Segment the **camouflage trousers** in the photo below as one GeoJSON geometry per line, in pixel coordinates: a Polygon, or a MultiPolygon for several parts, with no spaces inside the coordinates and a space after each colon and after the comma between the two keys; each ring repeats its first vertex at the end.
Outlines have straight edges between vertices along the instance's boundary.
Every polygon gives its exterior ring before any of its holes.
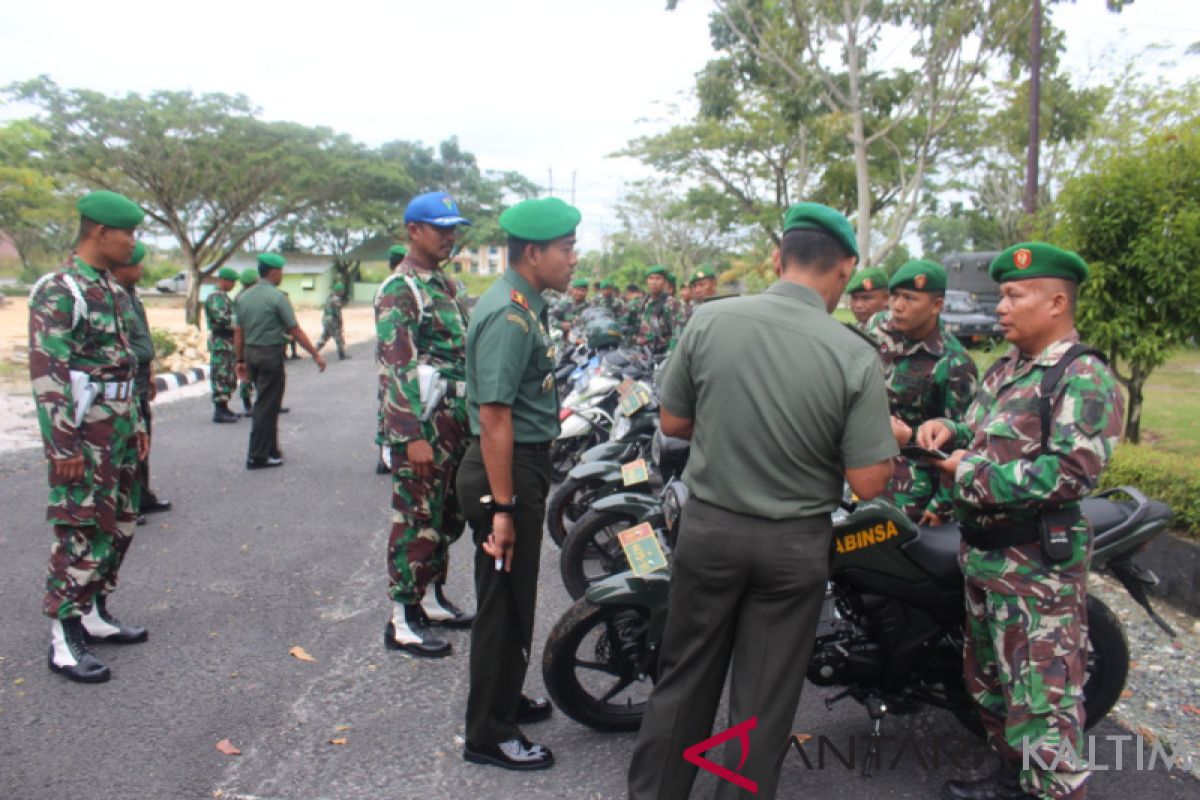
{"type": "Polygon", "coordinates": [[[388,543],[389,595],[394,602],[419,603],[429,584],[444,581],[448,570],[448,548],[463,533],[465,522],[455,490],[457,469],[467,445],[468,425],[464,398],[447,398],[427,422],[421,423],[434,454],[434,475],[426,480],[419,479],[402,458],[403,446],[395,448],[393,456],[392,499],[393,517],[388,543]]]}
{"type": "Polygon", "coordinates": [[[57,482],[51,467],[47,520],[53,524],[55,540],[51,548],[43,611],[50,618],[63,619],[79,616],[89,610],[95,594],[107,595],[116,588],[119,569],[133,539],[138,507],[137,456],[133,401],[100,401],[92,406],[83,421],[81,450],[84,460],[84,476],[78,483],[57,482]]]}
{"type": "Polygon", "coordinates": [[[237,380],[235,367],[236,361],[236,355],[232,349],[223,349],[223,342],[214,349],[214,340],[210,339],[210,383],[212,399],[215,403],[227,402],[231,397],[237,386],[237,380]]]}
{"type": "Polygon", "coordinates": [[[1063,743],[1069,743],[1073,752],[1079,753],[1085,719],[1083,696],[1087,659],[1086,586],[1065,584],[1060,595],[1050,598],[1004,594],[988,590],[968,579],[966,583],[966,620],[964,662],[965,685],[977,704],[991,744],[1011,767],[1024,765],[1024,741],[1028,741],[1030,769],[1021,770],[1021,786],[1027,792],[1043,798],[1084,798],[1089,772],[1072,766],[1063,743]]]}
{"type": "Polygon", "coordinates": [[[319,352],[324,345],[330,339],[334,340],[339,355],[344,355],[346,348],[342,325],[340,321],[332,322],[327,320],[323,324],[323,328],[322,333],[315,346],[319,352]]]}

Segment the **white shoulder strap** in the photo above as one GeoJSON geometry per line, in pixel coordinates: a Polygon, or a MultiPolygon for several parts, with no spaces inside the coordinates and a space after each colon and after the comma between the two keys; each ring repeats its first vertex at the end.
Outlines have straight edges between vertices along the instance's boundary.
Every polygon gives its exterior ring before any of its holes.
{"type": "Polygon", "coordinates": [[[419,311],[419,325],[424,323],[426,315],[426,305],[428,302],[428,298],[420,288],[416,281],[412,276],[405,274],[404,279],[417,300],[419,311]]]}
{"type": "MultiPolygon", "coordinates": [[[[73,318],[72,327],[76,327],[86,314],[86,302],[77,281],[69,274],[63,274],[63,279],[74,300],[73,307],[73,318]]],[[[35,296],[42,286],[58,274],[52,272],[41,276],[33,285],[30,292],[30,301],[31,307],[35,296]]]]}

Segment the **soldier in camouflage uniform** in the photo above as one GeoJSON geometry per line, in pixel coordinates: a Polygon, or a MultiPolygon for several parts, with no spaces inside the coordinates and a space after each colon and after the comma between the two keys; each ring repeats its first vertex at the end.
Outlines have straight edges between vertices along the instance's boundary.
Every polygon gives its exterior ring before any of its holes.
{"type": "Polygon", "coordinates": [[[641,288],[633,283],[626,285],[624,303],[624,310],[618,320],[621,325],[626,344],[636,344],[640,331],[641,313],[645,298],[641,288]]]}
{"type": "Polygon", "coordinates": [[[640,323],[637,344],[648,347],[654,355],[666,354],[673,346],[682,329],[681,318],[681,310],[678,300],[668,293],[669,274],[664,267],[656,266],[649,271],[647,279],[649,294],[640,311],[640,323]]]}
{"type": "Polygon", "coordinates": [[[339,360],[344,360],[351,357],[346,352],[343,330],[342,309],[344,305],[343,291],[345,287],[340,281],[332,285],[332,290],[324,306],[322,319],[323,331],[316,344],[318,352],[329,339],[335,340],[339,360]]]}
{"type": "Polygon", "coordinates": [[[579,316],[590,307],[587,299],[589,283],[584,277],[572,280],[569,289],[569,296],[558,303],[551,312],[552,321],[560,327],[564,334],[570,334],[579,316]]]}
{"type": "Polygon", "coordinates": [[[449,546],[462,534],[465,524],[454,490],[454,479],[468,440],[465,398],[465,362],[466,310],[454,284],[440,268],[453,252],[457,224],[468,224],[451,197],[442,191],[415,196],[404,212],[410,247],[403,261],[379,289],[374,303],[380,367],[384,387],[379,445],[391,448],[393,518],[388,544],[389,595],[394,604],[385,634],[385,647],[436,658],[451,654],[450,643],[431,634],[429,624],[468,628],[474,617],[445,599],[443,587],[447,575],[449,546]]]}
{"type": "Polygon", "coordinates": [[[210,356],[210,382],[212,399],[214,406],[213,423],[236,423],[239,417],[228,408],[228,402],[237,385],[234,345],[234,331],[235,323],[234,304],[228,293],[233,289],[239,277],[238,273],[232,267],[224,266],[218,272],[217,289],[210,294],[204,303],[209,333],[208,345],[210,356]]]}
{"type": "Polygon", "coordinates": [[[30,374],[45,451],[50,464],[47,520],[54,525],[55,542],[52,547],[43,610],[52,620],[49,668],[74,681],[94,683],[109,680],[111,671],[87,649],[86,642],[134,643],[147,640],[146,628],[123,625],[109,614],[106,598],[116,588],[117,572],[133,538],[136,515],[136,464],[148,451],[148,439],[136,408],[134,380],[137,362],[129,341],[124,314],[128,298],[112,277],[109,270],[129,263],[135,246],[134,230],[143,220],[143,211],[129,199],[111,192],[92,192],[77,203],[82,225],[74,262],[38,281],[31,291],[29,326],[30,374]]]}
{"type": "MultiPolygon", "coordinates": [[[[385,440],[384,431],[383,402],[386,394],[387,379],[384,371],[380,365],[377,398],[379,405],[379,411],[377,415],[377,434],[375,440],[378,455],[375,470],[376,474],[391,474],[391,461],[390,446],[381,443],[385,440]]],[[[389,269],[394,273],[397,266],[402,263],[408,251],[407,247],[400,245],[394,245],[389,248],[389,269]]],[[[380,344],[377,338],[375,357],[376,363],[382,365],[380,344]]],[[[463,297],[467,296],[464,291],[463,297]]]]}
{"type": "MultiPolygon", "coordinates": [[[[251,417],[253,410],[253,382],[249,380],[239,381],[239,393],[243,407],[243,417],[251,417]]],[[[259,276],[257,268],[246,268],[239,274],[239,279],[242,284],[242,293],[258,282],[259,276]]]]}
{"type": "Polygon", "coordinates": [[[923,447],[958,447],[939,467],[954,480],[954,504],[965,537],[959,559],[966,580],[965,679],[1003,766],[993,779],[945,784],[943,796],[952,800],[1001,800],[1026,797],[1083,798],[1089,772],[1060,755],[1066,742],[1079,753],[1084,723],[1082,695],[1087,663],[1086,583],[1092,544],[1089,524],[1079,512],[1079,501],[1092,491],[1119,438],[1124,404],[1112,373],[1097,353],[1079,345],[1073,317],[1077,285],[1088,277],[1087,265],[1077,255],[1037,242],[1012,246],[991,262],[990,275],[1001,284],[1002,299],[997,309],[1006,337],[1015,347],[985,374],[978,396],[961,424],[947,419],[924,424],[917,435],[923,447]],[[1032,754],[1030,769],[1021,770],[1025,743],[1032,754]]]}
{"type": "Polygon", "coordinates": [[[615,320],[620,322],[625,310],[625,306],[618,294],[616,284],[611,280],[605,280],[600,283],[600,292],[594,299],[594,306],[607,308],[615,320]]]}
{"type": "MultiPolygon", "coordinates": [[[[956,337],[946,332],[940,318],[946,284],[946,271],[937,263],[914,260],[903,265],[888,282],[893,309],[875,315],[868,323],[866,333],[878,342],[887,385],[893,430],[900,445],[908,444],[915,430],[927,420],[943,418],[961,420],[975,396],[978,376],[976,366],[956,337]]],[[[931,464],[899,456],[893,459],[893,477],[884,495],[915,522],[926,525],[940,525],[952,510],[950,485],[931,464]]]]}
{"type": "Polygon", "coordinates": [[[846,293],[850,295],[849,307],[856,320],[856,327],[861,331],[865,331],[869,320],[877,314],[888,309],[889,301],[889,279],[886,271],[878,266],[858,271],[847,285],[846,293]]]}

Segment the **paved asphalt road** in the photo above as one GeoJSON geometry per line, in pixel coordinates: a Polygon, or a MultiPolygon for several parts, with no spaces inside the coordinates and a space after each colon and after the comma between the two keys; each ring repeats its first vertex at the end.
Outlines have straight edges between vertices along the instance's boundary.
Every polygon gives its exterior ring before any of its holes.
{"type": "MultiPolygon", "coordinates": [[[[553,747],[560,763],[553,770],[525,775],[465,764],[459,756],[466,691],[467,633],[452,632],[455,657],[430,663],[383,650],[381,639],[387,612],[384,567],[389,492],[387,478],[374,475],[375,376],[368,346],[358,346],[351,361],[333,361],[322,376],[306,361],[292,362],[281,439],[288,463],[281,469],[247,473],[242,467],[250,422],[213,426],[206,397],[159,406],[153,462],[155,487],[176,506],[139,529],[112,605],[118,616],[151,628],[148,645],[98,648],[115,673],[112,682],[99,686],[74,685],[46,670],[47,626],[39,607],[50,530],[43,524],[44,467],[39,451],[0,454],[0,737],[0,800],[187,798],[521,798],[619,798],[634,736],[598,734],[560,715],[526,732],[553,747]],[[240,757],[225,756],[214,747],[228,738],[243,751],[240,757]],[[304,647],[316,660],[303,662],[288,654],[292,646],[304,647]]],[[[830,761],[824,770],[808,769],[793,750],[785,762],[781,797],[931,798],[954,769],[924,770],[910,757],[870,778],[830,761]]],[[[1152,772],[1105,772],[1094,780],[1091,798],[1200,796],[1196,782],[1158,769],[1152,772]]],[[[851,700],[825,710],[822,690],[808,690],[794,729],[827,735],[835,744],[868,732],[867,714],[851,700]]],[[[547,632],[569,604],[558,577],[558,550],[546,544],[534,661],[538,666],[547,632]]],[[[958,724],[944,711],[890,719],[886,732],[893,736],[960,736],[958,724]]],[[[473,606],[467,541],[452,550],[450,595],[473,606]]],[[[695,796],[710,796],[714,778],[702,773],[695,796]]],[[[526,684],[532,693],[542,694],[540,668],[534,668],[526,684]]],[[[1119,732],[1107,722],[1099,733],[1119,732]]]]}

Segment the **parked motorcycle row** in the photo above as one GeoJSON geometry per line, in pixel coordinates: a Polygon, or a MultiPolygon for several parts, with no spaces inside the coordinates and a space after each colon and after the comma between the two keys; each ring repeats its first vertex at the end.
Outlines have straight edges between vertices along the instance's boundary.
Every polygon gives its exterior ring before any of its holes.
{"type": "MultiPolygon", "coordinates": [[[[661,435],[653,374],[659,365],[642,351],[582,338],[562,343],[559,375],[563,431],[554,448],[555,486],[547,500],[545,532],[560,548],[561,578],[574,603],[552,629],[543,654],[543,682],[557,706],[576,721],[601,731],[636,731],[656,675],[657,656],[666,621],[671,552],[688,492],[682,478],[690,443],[661,435]],[[669,562],[665,569],[640,575],[633,573],[618,534],[646,524],[669,562]]],[[[920,528],[886,500],[856,502],[849,496],[835,515],[830,578],[807,681],[841,689],[826,701],[829,706],[849,697],[865,707],[877,733],[886,714],[907,714],[929,704],[950,711],[969,730],[982,737],[984,731],[962,681],[963,580],[957,559],[962,534],[955,523],[920,528]]],[[[1171,522],[1172,509],[1129,486],[1085,498],[1082,509],[1094,529],[1093,570],[1115,577],[1150,617],[1172,637],[1175,632],[1152,610],[1146,590],[1158,580],[1132,560],[1171,522]]],[[[1124,688],[1130,657],[1120,621],[1097,597],[1088,596],[1089,671],[1084,689],[1087,727],[1097,724],[1113,708],[1124,688]]]]}

